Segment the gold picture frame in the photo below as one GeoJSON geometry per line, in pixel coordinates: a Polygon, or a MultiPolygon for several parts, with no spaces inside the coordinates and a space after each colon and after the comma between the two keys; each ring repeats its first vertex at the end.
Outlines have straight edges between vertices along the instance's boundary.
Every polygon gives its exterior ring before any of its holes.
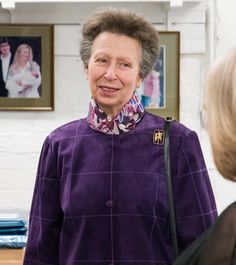
{"type": "MultiPolygon", "coordinates": [[[[37,66],[37,70],[40,74],[34,74],[34,78],[41,78],[37,82],[37,87],[33,88],[38,92],[33,94],[23,95],[22,91],[26,91],[25,87],[17,94],[9,93],[9,89],[13,87],[17,92],[16,88],[19,84],[22,86],[22,81],[17,80],[17,84],[15,87],[8,84],[7,95],[5,96],[0,95],[0,110],[8,111],[50,111],[54,110],[54,79],[53,50],[54,28],[54,24],[0,24],[0,38],[5,40],[6,39],[9,45],[11,51],[12,57],[10,65],[13,64],[15,56],[20,53],[20,47],[26,45],[30,48],[33,58],[27,61],[27,66],[29,70],[32,64],[37,66]],[[32,62],[30,66],[28,65],[32,62]]],[[[5,81],[6,84],[11,77],[8,69],[8,74],[5,81]]],[[[0,70],[2,70],[0,64],[0,70]]],[[[30,87],[29,83],[27,87],[30,87]]]]}
{"type": "Polygon", "coordinates": [[[143,105],[147,111],[160,116],[165,117],[169,116],[173,117],[177,120],[179,120],[179,79],[180,57],[180,32],[172,32],[168,31],[166,32],[159,32],[160,38],[160,54],[156,61],[155,66],[153,70],[144,80],[141,86],[137,91],[137,93],[143,105]]]}

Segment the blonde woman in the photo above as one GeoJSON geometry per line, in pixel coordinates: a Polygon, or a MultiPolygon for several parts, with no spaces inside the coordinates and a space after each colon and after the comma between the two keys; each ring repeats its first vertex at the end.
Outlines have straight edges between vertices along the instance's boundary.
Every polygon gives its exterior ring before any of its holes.
{"type": "Polygon", "coordinates": [[[16,51],[12,65],[10,66],[8,78],[6,85],[6,87],[8,90],[8,97],[13,98],[39,98],[40,96],[38,90],[41,83],[41,77],[40,68],[38,64],[33,60],[33,55],[32,48],[26,44],[22,44],[18,46],[16,51]]]}
{"type": "MultiPolygon", "coordinates": [[[[235,124],[236,115],[236,46],[215,63],[210,69],[207,80],[206,102],[208,116],[207,120],[210,139],[212,146],[214,160],[217,168],[223,177],[234,182],[236,181],[236,122],[235,124]]],[[[209,239],[205,247],[199,262],[200,265],[231,265],[236,264],[236,202],[234,202],[226,208],[217,220],[209,239]]]]}

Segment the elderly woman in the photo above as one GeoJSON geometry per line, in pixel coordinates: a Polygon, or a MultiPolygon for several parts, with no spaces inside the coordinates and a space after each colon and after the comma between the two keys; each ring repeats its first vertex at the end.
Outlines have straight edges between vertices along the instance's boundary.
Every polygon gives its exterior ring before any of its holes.
{"type": "MultiPolygon", "coordinates": [[[[154,27],[142,16],[123,10],[107,9],[94,13],[83,26],[80,50],[92,96],[87,117],[64,125],[52,132],[46,139],[41,152],[30,217],[29,233],[24,265],[49,264],[71,265],[76,264],[98,265],[111,264],[118,265],[137,264],[141,265],[154,264],[172,264],[173,258],[170,243],[170,238],[163,152],[163,143],[156,144],[153,140],[155,130],[163,130],[164,119],[145,112],[134,92],[152,69],[159,51],[159,37],[154,27]]],[[[209,179],[199,143],[196,133],[174,121],[170,133],[172,170],[179,244],[182,251],[201,233],[214,222],[217,214],[215,203],[209,179]]]]}
{"type": "Polygon", "coordinates": [[[32,48],[26,44],[22,44],[17,47],[12,65],[10,66],[9,71],[8,77],[6,85],[6,89],[8,89],[8,98],[38,98],[40,97],[38,89],[41,83],[41,77],[40,68],[38,64],[33,60],[33,53],[32,48]]]}

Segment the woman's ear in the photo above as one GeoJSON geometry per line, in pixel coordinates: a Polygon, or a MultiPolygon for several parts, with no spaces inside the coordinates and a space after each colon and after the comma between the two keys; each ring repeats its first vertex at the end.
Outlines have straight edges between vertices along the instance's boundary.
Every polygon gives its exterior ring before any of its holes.
{"type": "Polygon", "coordinates": [[[141,79],[137,80],[136,84],[136,88],[139,88],[140,87],[143,80],[140,78],[141,79]]]}

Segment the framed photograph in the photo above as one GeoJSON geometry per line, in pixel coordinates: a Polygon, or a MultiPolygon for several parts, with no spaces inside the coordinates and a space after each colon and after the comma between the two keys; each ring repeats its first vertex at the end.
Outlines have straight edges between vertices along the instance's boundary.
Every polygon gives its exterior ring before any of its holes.
{"type": "Polygon", "coordinates": [[[10,110],[16,111],[20,110],[29,111],[50,111],[54,110],[54,84],[53,79],[54,75],[53,66],[53,46],[54,26],[51,24],[0,24],[0,109],[5,111],[10,110]]]}
{"type": "Polygon", "coordinates": [[[173,117],[177,120],[179,120],[179,75],[180,53],[180,32],[167,32],[159,32],[160,36],[160,52],[159,56],[156,60],[154,68],[150,74],[143,80],[141,87],[137,89],[137,93],[142,103],[146,110],[157,115],[165,117],[169,116],[173,117]]]}

